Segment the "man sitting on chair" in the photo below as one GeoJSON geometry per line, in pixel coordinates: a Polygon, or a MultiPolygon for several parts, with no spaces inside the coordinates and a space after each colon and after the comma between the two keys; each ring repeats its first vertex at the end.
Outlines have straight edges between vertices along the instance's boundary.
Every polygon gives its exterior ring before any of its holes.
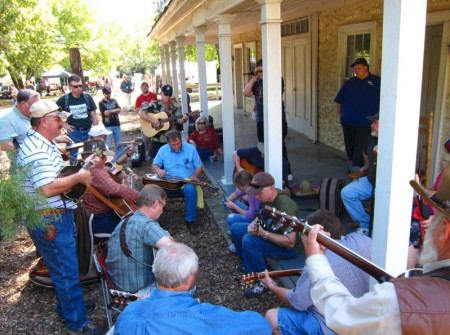
{"type": "Polygon", "coordinates": [[[122,184],[120,179],[112,175],[104,169],[107,158],[112,152],[106,149],[106,145],[104,141],[99,139],[84,141],[82,157],[84,159],[96,151],[96,148],[100,148],[103,153],[98,164],[94,167],[90,169],[92,178],[91,187],[95,188],[92,190],[89,186],[82,198],[86,208],[93,216],[92,227],[94,238],[96,234],[103,233],[110,234],[113,232],[120,220],[119,216],[115,212],[115,211],[97,196],[93,192],[97,192],[109,201],[110,197],[115,197],[123,199],[130,202],[138,199],[138,192],[131,189],[128,185],[122,184]]]}
{"type": "Polygon", "coordinates": [[[348,213],[355,222],[359,223],[359,228],[357,228],[357,232],[362,233],[369,236],[370,226],[370,215],[366,211],[361,201],[372,197],[375,178],[376,167],[374,163],[375,161],[375,153],[377,150],[378,137],[379,121],[379,113],[367,118],[372,121],[371,127],[372,132],[364,145],[364,155],[365,165],[359,170],[362,171],[368,170],[368,175],[361,177],[344,187],[341,192],[341,197],[344,205],[348,213]]]}
{"type": "MultiPolygon", "coordinates": [[[[168,143],[161,147],[153,162],[152,168],[152,172],[157,173],[161,179],[167,176],[172,177],[187,178],[193,182],[197,181],[201,176],[203,168],[200,157],[195,147],[188,143],[182,141],[180,131],[172,130],[166,133],[168,143]]],[[[197,191],[196,185],[186,183],[182,190],[185,197],[186,209],[185,221],[189,230],[190,234],[195,235],[199,233],[196,223],[197,191]]]]}
{"type": "Polygon", "coordinates": [[[167,200],[167,195],[158,185],[147,185],[140,191],[138,200],[139,208],[131,217],[120,222],[112,234],[108,243],[108,254],[106,260],[106,267],[109,274],[110,278],[116,289],[131,292],[138,292],[137,295],[148,295],[154,287],[154,277],[150,268],[154,258],[153,247],[160,248],[175,241],[168,232],[162,229],[157,221],[162,213],[167,200]]]}
{"type": "Polygon", "coordinates": [[[134,302],[125,308],[117,321],[114,334],[194,334],[225,334],[229,335],[260,334],[270,334],[270,326],[261,315],[253,311],[235,312],[224,307],[207,303],[199,303],[194,297],[196,281],[199,273],[198,258],[194,251],[184,244],[176,243],[167,246],[158,251],[153,265],[153,269],[158,285],[148,298],[134,302]]]}

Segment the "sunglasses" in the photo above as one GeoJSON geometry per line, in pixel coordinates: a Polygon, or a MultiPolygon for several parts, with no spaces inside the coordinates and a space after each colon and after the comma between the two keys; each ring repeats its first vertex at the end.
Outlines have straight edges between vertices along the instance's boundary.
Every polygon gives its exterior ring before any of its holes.
{"type": "Polygon", "coordinates": [[[76,88],[80,88],[84,85],[81,84],[79,85],[70,85],[71,87],[76,88]]]}
{"type": "Polygon", "coordinates": [[[263,70],[257,70],[256,69],[255,74],[262,73],[263,73],[263,70]]]}
{"type": "Polygon", "coordinates": [[[198,124],[206,124],[206,122],[198,122],[198,124]]]}

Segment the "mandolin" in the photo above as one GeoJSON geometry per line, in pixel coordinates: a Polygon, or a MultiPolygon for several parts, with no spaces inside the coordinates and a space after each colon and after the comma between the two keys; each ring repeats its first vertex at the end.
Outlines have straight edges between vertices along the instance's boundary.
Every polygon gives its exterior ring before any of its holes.
{"type": "MultiPolygon", "coordinates": [[[[239,277],[235,278],[237,282],[238,287],[243,287],[243,288],[256,282],[260,279],[265,277],[265,272],[258,272],[260,273],[255,273],[245,274],[239,277]]],[[[268,272],[268,273],[271,278],[275,278],[291,276],[297,276],[301,275],[303,270],[302,268],[297,268],[299,269],[294,269],[268,272]]]]}
{"type": "Polygon", "coordinates": [[[161,187],[169,189],[179,189],[185,184],[192,184],[207,187],[212,189],[217,190],[218,188],[210,184],[204,182],[198,181],[193,181],[179,177],[170,176],[166,176],[162,178],[157,174],[153,173],[148,174],[144,174],[142,182],[144,185],[149,184],[155,184],[161,187]]]}
{"type": "MultiPolygon", "coordinates": [[[[396,277],[389,274],[377,265],[359,255],[350,249],[344,246],[323,233],[319,232],[317,237],[317,241],[324,246],[364,271],[374,278],[380,283],[390,281],[396,277]]],[[[285,234],[291,233],[293,231],[308,235],[311,230],[311,226],[304,220],[293,217],[283,212],[281,212],[269,206],[266,206],[262,211],[262,215],[269,219],[273,220],[271,227],[271,231],[274,232],[283,229],[285,234]]]]}
{"type": "MultiPolygon", "coordinates": [[[[60,174],[59,172],[59,177],[64,177],[72,175],[76,173],[82,169],[88,170],[92,164],[91,160],[95,157],[101,157],[103,153],[101,147],[95,148],[94,156],[88,158],[86,161],[80,160],[77,163],[77,165],[71,166],[67,166],[61,169],[60,174]]],[[[79,183],[62,193],[63,197],[77,203],[84,194],[86,190],[87,186],[83,184],[79,183]]]]}

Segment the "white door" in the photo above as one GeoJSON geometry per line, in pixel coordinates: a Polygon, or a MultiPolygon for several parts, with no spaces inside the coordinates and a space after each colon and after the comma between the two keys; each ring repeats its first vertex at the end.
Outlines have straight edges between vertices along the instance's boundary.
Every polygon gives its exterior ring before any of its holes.
{"type": "Polygon", "coordinates": [[[313,113],[311,101],[311,47],[309,38],[301,38],[293,40],[286,40],[282,42],[282,46],[283,76],[285,80],[285,98],[287,121],[289,127],[305,135],[314,141],[315,132],[313,120],[313,113]]]}

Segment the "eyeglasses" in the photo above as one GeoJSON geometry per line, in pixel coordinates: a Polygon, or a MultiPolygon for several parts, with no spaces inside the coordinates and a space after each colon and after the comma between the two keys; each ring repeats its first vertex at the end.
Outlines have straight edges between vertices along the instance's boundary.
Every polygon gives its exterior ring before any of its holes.
{"type": "Polygon", "coordinates": [[[262,73],[263,73],[263,70],[257,70],[256,69],[255,74],[262,73]]]}
{"type": "Polygon", "coordinates": [[[81,84],[79,85],[70,85],[71,87],[76,88],[80,88],[84,85],[81,84]]]}

